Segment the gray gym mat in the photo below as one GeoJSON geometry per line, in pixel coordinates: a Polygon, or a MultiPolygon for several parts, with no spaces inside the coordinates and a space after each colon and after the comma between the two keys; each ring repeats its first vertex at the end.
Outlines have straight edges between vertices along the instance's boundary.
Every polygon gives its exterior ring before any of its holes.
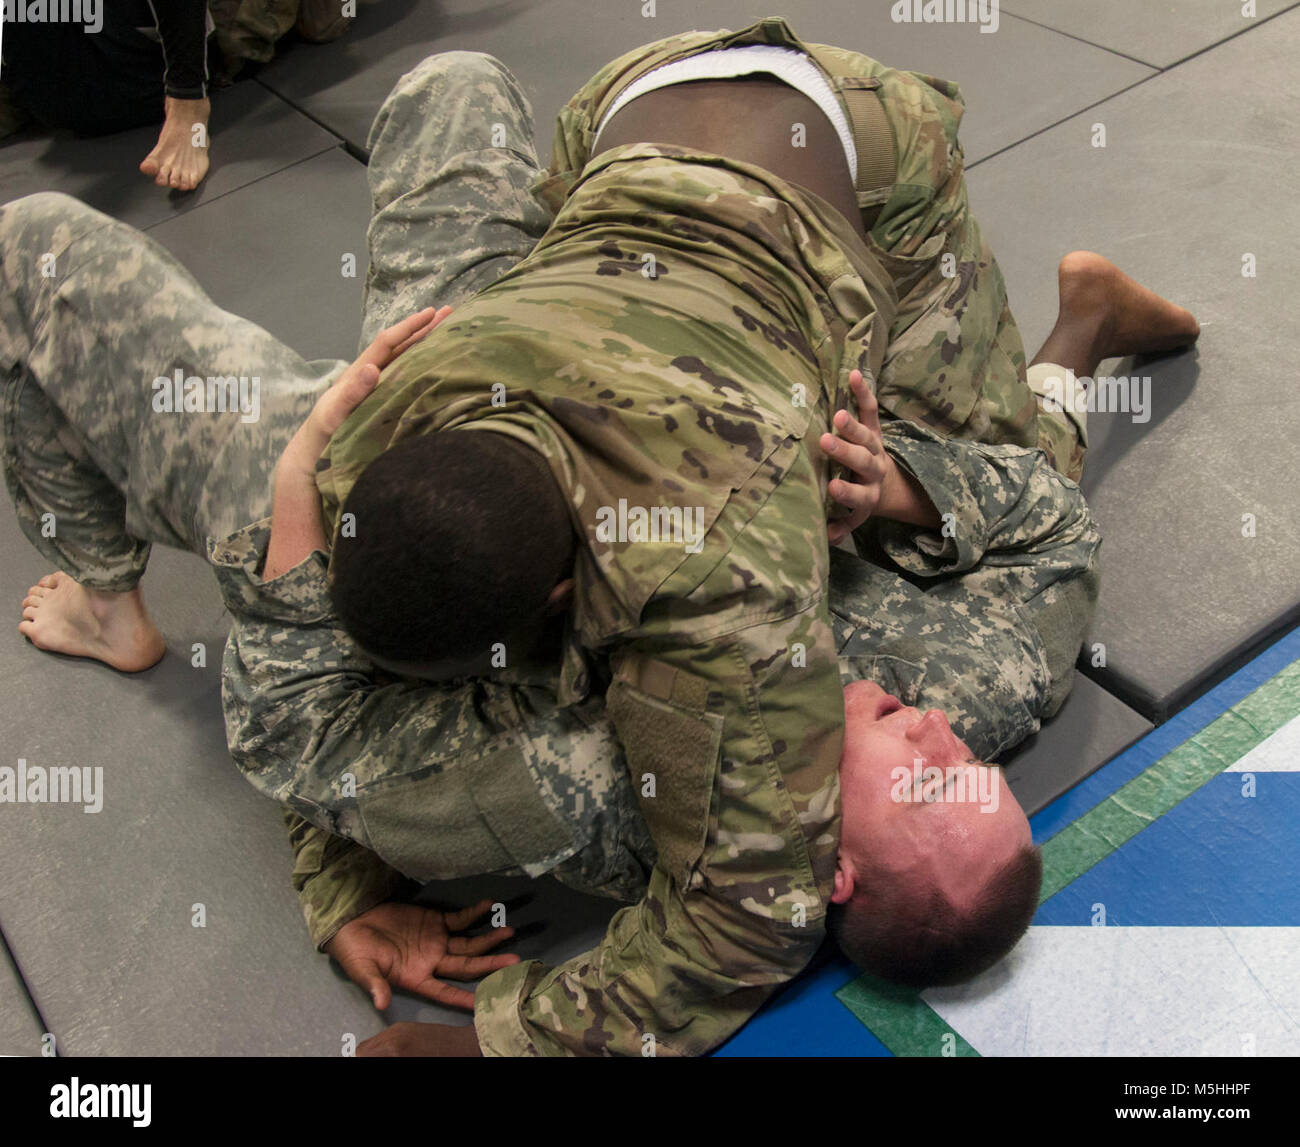
{"type": "Polygon", "coordinates": [[[44,1029],[5,947],[0,936],[0,1056],[37,1056],[43,1053],[44,1029]]]}
{"type": "Polygon", "coordinates": [[[1238,33],[1251,29],[1269,17],[1294,5],[1295,0],[1256,0],[1254,18],[1242,15],[1244,3],[1234,0],[1116,0],[1013,0],[1002,8],[1004,16],[1009,12],[1163,69],[1238,33]]]}
{"type": "MultiPolygon", "coordinates": [[[[382,1029],[382,1020],[363,996],[314,954],[289,881],[292,859],[277,807],[245,783],[226,752],[219,705],[220,664],[225,621],[215,583],[198,558],[157,549],[144,583],[147,600],[168,643],[168,656],[145,674],[126,676],[94,663],[40,653],[8,626],[0,640],[0,683],[8,716],[0,740],[0,759],[5,765],[102,767],[102,810],[91,814],[72,804],[4,804],[0,834],[0,915],[13,955],[63,1055],[340,1055],[346,1033],[361,1039],[382,1029]],[[193,666],[195,642],[205,646],[206,667],[193,666]]],[[[0,547],[7,556],[0,578],[0,597],[16,621],[24,591],[47,567],[20,535],[11,509],[0,510],[0,547]]]]}
{"type": "Polygon", "coordinates": [[[204,182],[192,193],[176,193],[156,187],[137,167],[157,142],[158,126],[81,140],[68,133],[35,135],[31,129],[0,146],[0,203],[41,190],[63,191],[133,226],[144,228],[182,214],[318,153],[337,147],[339,140],[254,82],[244,82],[214,93],[210,155],[212,167],[204,182]]]}
{"type": "Polygon", "coordinates": [[[258,323],[308,359],[356,357],[362,290],[368,266],[366,232],[371,207],[364,165],[337,147],[149,230],[149,234],[178,257],[218,305],[258,323]],[[354,275],[344,275],[346,254],[354,256],[354,275]]]}
{"type": "MultiPolygon", "coordinates": [[[[1149,371],[1167,394],[1145,426],[1122,415],[1095,415],[1088,489],[1107,533],[1103,599],[1095,639],[1107,643],[1103,683],[1153,710],[1182,700],[1215,668],[1295,612],[1296,533],[1286,495],[1298,476],[1286,415],[1295,398],[1283,375],[1287,269],[1296,266],[1296,207],[1272,190],[1287,186],[1288,66],[1300,44],[1300,21],[1291,13],[983,165],[972,176],[974,203],[1001,259],[1027,344],[1043,338],[1055,314],[1054,258],[1072,246],[1092,246],[1201,314],[1206,377],[1197,382],[1194,358],[1167,360],[1149,371]],[[1111,147],[1098,155],[1087,145],[1090,126],[1106,122],[1111,147]],[[1240,279],[1240,254],[1256,252],[1262,281],[1240,279]],[[1257,514],[1258,537],[1240,538],[1241,512],[1257,514]],[[1215,225],[1190,238],[1173,226],[1203,220],[1215,225]],[[1226,370],[1228,321],[1234,325],[1233,372],[1226,370]]],[[[403,997],[383,1017],[309,945],[288,880],[290,857],[276,810],[242,782],[225,752],[217,699],[223,616],[210,577],[197,560],[158,551],[145,587],[172,652],[160,666],[137,678],[37,652],[11,631],[0,643],[0,684],[10,716],[0,747],[0,764],[104,765],[106,807],[94,816],[66,806],[3,806],[0,921],[64,1054],[339,1054],[345,1033],[363,1039],[394,1019],[467,1019],[403,997]],[[205,642],[207,668],[190,667],[191,642],[205,642]],[[194,903],[206,905],[207,928],[190,926],[194,903]]],[[[362,167],[336,149],[212,202],[151,232],[181,256],[221,304],[259,321],[308,356],[351,356],[355,344],[367,207],[362,167]],[[356,247],[358,280],[338,275],[341,253],[356,247]]],[[[1060,761],[1089,772],[1146,730],[1141,718],[1084,680],[1059,717],[1008,762],[1008,775],[1027,808],[1070,783],[1060,761]]],[[[508,910],[511,924],[546,921],[547,929],[506,948],[554,963],[593,945],[617,904],[577,897],[543,880],[530,903],[508,910]]],[[[555,3],[518,43],[523,61],[566,60],[555,80],[532,79],[500,48],[534,94],[548,152],[551,114],[536,93],[550,82],[556,108],[619,44],[566,49],[554,16],[577,8],[555,3]]],[[[0,510],[0,591],[13,609],[46,566],[19,534],[11,511],[0,510]]],[[[972,106],[964,134],[970,159],[975,122],[1000,115],[972,98],[980,78],[875,50],[880,32],[873,55],[962,80],[972,106]]],[[[485,895],[510,898],[524,881],[435,887],[425,893],[455,906],[485,895]]],[[[462,42],[498,34],[491,23],[524,7],[507,3],[459,25],[462,42]]],[[[786,9],[797,33],[847,43],[846,35],[786,9]]],[[[414,4],[394,0],[361,14],[406,19],[414,4]]],[[[738,26],[756,13],[710,18],[707,6],[695,26],[738,26]]],[[[364,125],[398,73],[427,52],[417,50],[385,77],[364,125]]],[[[348,39],[330,48],[296,47],[290,57],[350,51],[348,39]]],[[[0,1034],[13,1014],[0,968],[0,1034]]],[[[0,148],[0,180],[14,177],[16,152],[0,148]]],[[[624,19],[630,45],[668,32],[632,36],[646,21],[624,19]]],[[[946,34],[927,26],[919,43],[939,48],[946,34]]]]}
{"type": "Polygon", "coordinates": [[[391,0],[362,8],[349,35],[330,45],[285,44],[280,57],[261,72],[259,80],[362,150],[375,113],[398,78],[429,54],[451,50],[479,50],[496,55],[516,74],[529,96],[538,122],[537,145],[542,164],[549,161],[556,113],[600,66],[638,45],[693,29],[741,28],[768,14],[782,14],[800,38],[854,48],[894,66],[914,69],[961,83],[968,106],[962,134],[968,162],[987,156],[1151,74],[1150,68],[1024,21],[1003,17],[995,34],[983,34],[976,25],[899,24],[891,21],[889,3],[824,5],[813,0],[792,0],[763,9],[735,0],[706,0],[690,6],[659,4],[656,18],[642,18],[640,3],[593,6],[581,0],[546,0],[536,3],[502,3],[487,8],[471,0],[429,4],[408,0],[391,0]]]}
{"type": "Polygon", "coordinates": [[[1162,720],[1300,616],[1300,538],[1295,529],[1294,491],[1300,483],[1295,437],[1294,298],[1300,254],[1300,203],[1287,191],[1294,176],[1294,62],[1300,52],[1300,11],[1292,11],[981,165],[970,174],[972,201],[1005,273],[1028,353],[1033,353],[1056,319],[1056,260],[1072,247],[1099,250],[1140,281],[1196,313],[1204,327],[1198,351],[1145,364],[1104,364],[1099,374],[1151,377],[1150,421],[1135,424],[1131,411],[1089,416],[1093,447],[1083,483],[1104,533],[1102,597],[1091,640],[1104,644],[1105,666],[1086,670],[1149,718],[1162,720]],[[1093,124],[1105,124],[1108,147],[1091,147],[1093,124]],[[1243,257],[1257,257],[1258,277],[1243,277],[1243,257]]]}
{"type": "Polygon", "coordinates": [[[1002,756],[1006,780],[1027,815],[1032,816],[1152,730],[1152,724],[1087,678],[1077,673],[1074,686],[1060,712],[1033,737],[1002,756]]]}

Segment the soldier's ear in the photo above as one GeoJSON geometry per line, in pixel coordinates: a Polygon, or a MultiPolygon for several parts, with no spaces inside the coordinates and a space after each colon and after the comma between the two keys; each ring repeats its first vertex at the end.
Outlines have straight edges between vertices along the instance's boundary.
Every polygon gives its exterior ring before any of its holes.
{"type": "Polygon", "coordinates": [[[845,851],[841,848],[837,861],[831,900],[833,904],[847,904],[852,898],[857,884],[856,869],[850,858],[846,857],[845,851]]]}
{"type": "Polygon", "coordinates": [[[570,603],[575,582],[573,578],[565,578],[556,585],[548,596],[545,609],[546,615],[553,615],[561,613],[568,609],[570,603]]]}

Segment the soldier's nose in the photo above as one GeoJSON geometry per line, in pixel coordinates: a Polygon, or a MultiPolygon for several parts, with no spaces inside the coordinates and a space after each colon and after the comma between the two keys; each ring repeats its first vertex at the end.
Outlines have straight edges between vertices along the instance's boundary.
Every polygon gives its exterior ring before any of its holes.
{"type": "Polygon", "coordinates": [[[920,743],[929,740],[946,740],[950,735],[950,729],[945,715],[941,710],[931,709],[924,714],[908,731],[906,735],[909,740],[920,743]]]}

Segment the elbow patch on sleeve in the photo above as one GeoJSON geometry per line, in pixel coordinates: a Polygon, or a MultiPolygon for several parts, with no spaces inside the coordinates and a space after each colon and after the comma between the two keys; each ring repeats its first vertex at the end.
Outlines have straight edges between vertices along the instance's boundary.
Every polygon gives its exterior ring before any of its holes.
{"type": "Polygon", "coordinates": [[[519,748],[511,745],[448,770],[439,769],[387,779],[357,791],[358,805],[372,849],[400,872],[421,881],[521,870],[532,877],[544,873],[576,851],[572,834],[545,802],[519,748]]]}

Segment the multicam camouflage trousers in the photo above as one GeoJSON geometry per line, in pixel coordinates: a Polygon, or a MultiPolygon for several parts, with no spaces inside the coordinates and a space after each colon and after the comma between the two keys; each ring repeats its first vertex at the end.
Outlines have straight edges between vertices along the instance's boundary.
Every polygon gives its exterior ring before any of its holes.
{"type": "MultiPolygon", "coordinates": [[[[346,365],[343,361],[307,361],[256,325],[217,307],[175,258],[147,236],[60,193],[40,193],[0,207],[0,369],[5,477],[25,534],[48,559],[91,588],[124,590],[138,582],[155,541],[205,554],[205,542],[269,514],[274,463],[315,400],[346,365]]],[[[539,176],[531,104],[506,66],[484,53],[457,51],[431,56],[400,80],[378,114],[369,138],[372,211],[360,346],[385,327],[428,305],[458,304],[489,285],[530,252],[552,217],[530,189],[539,176]]],[[[959,209],[911,215],[944,219],[942,238],[907,230],[906,222],[883,213],[874,226],[907,265],[905,353],[894,354],[880,383],[923,397],[935,352],[951,359],[939,412],[950,411],[954,387],[985,395],[1024,387],[1024,358],[1001,283],[960,191],[959,209]],[[985,273],[946,278],[938,272],[944,250],[965,251],[985,273]],[[987,327],[985,338],[951,341],[952,331],[987,327]]],[[[955,433],[999,442],[1034,433],[1029,419],[1016,433],[984,415],[955,433]]],[[[842,52],[848,66],[883,75],[881,66],[864,56],[842,52]]],[[[1071,469],[1070,449],[1041,441],[1062,471],[1071,469]]],[[[960,400],[967,410],[980,405],[969,394],[960,400]]]]}

